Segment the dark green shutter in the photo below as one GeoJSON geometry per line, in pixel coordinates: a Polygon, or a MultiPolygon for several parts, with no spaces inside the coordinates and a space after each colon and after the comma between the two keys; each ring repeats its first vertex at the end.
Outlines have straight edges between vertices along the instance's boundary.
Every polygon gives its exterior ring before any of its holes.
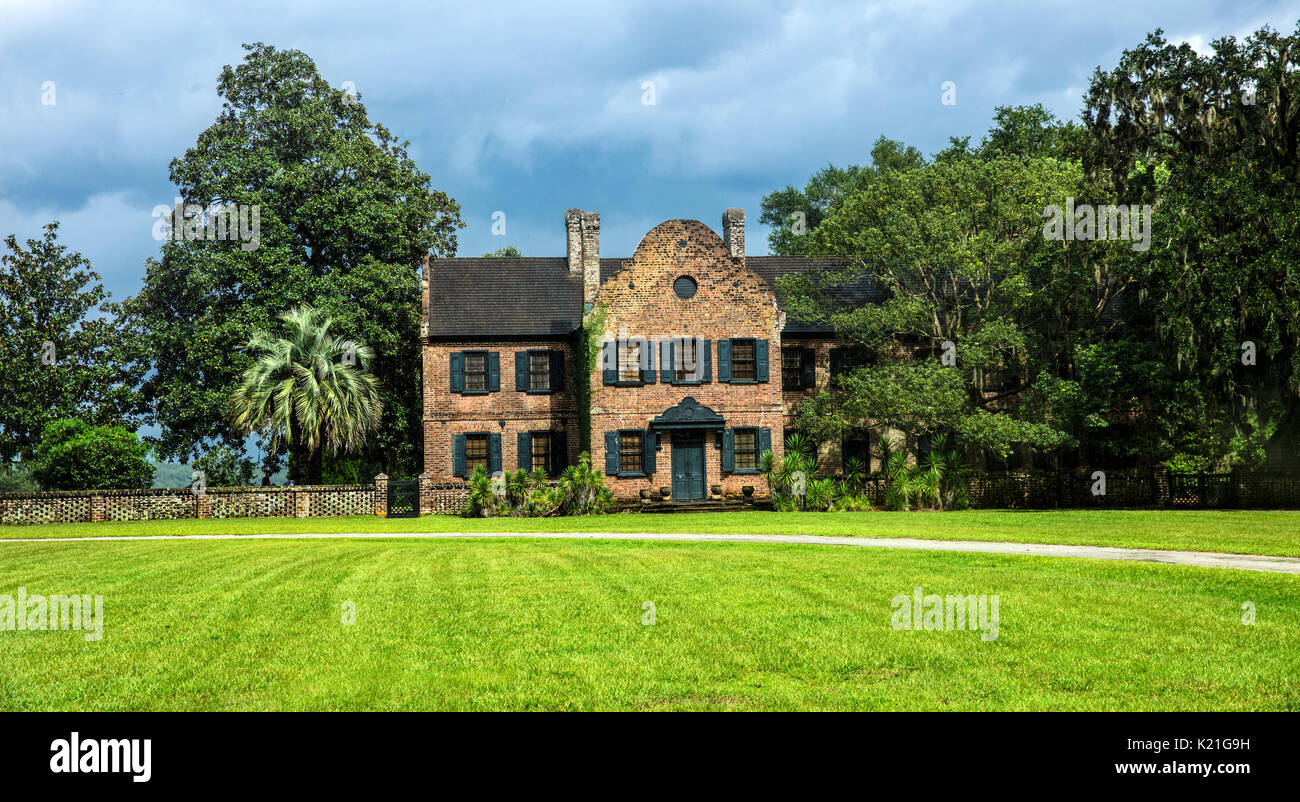
{"type": "Polygon", "coordinates": [[[464,353],[459,351],[451,352],[450,359],[450,384],[451,392],[456,393],[462,393],[464,389],[464,353]]]}
{"type": "Polygon", "coordinates": [[[532,471],[531,438],[531,432],[519,432],[517,435],[517,466],[519,470],[532,471]]]}
{"type": "Polygon", "coordinates": [[[602,369],[603,383],[608,385],[617,383],[618,374],[616,354],[615,350],[616,344],[614,341],[607,341],[602,344],[602,369]]]}
{"type": "Polygon", "coordinates": [[[722,470],[726,472],[734,471],[735,458],[734,457],[734,429],[728,428],[723,431],[723,441],[722,470]]]}
{"type": "Polygon", "coordinates": [[[755,340],[755,367],[756,381],[761,382],[765,382],[769,381],[769,344],[767,340],[755,340]]]}
{"type": "Polygon", "coordinates": [[[657,433],[651,430],[646,430],[643,435],[643,471],[648,474],[653,474],[656,470],[657,433]]]}
{"type": "Polygon", "coordinates": [[[466,475],[466,436],[463,434],[455,434],[453,438],[453,475],[462,477],[466,475]]]}
{"type": "Polygon", "coordinates": [[[731,382],[731,341],[725,339],[718,341],[717,347],[718,351],[718,382],[731,382]]]}
{"type": "Polygon", "coordinates": [[[487,388],[489,392],[496,392],[500,390],[500,367],[499,352],[493,351],[488,353],[488,365],[487,388]]]}
{"type": "Polygon", "coordinates": [[[761,456],[764,452],[772,451],[771,438],[771,432],[770,428],[760,428],[758,431],[758,454],[761,456]]]}
{"type": "Polygon", "coordinates": [[[836,347],[829,350],[829,383],[833,385],[837,385],[843,368],[843,349],[836,347]]]}
{"type": "Polygon", "coordinates": [[[617,431],[607,431],[604,436],[606,453],[605,458],[605,472],[609,475],[617,475],[619,467],[619,435],[617,431]]]}
{"type": "Polygon", "coordinates": [[[643,339],[640,343],[640,359],[641,377],[642,383],[647,384],[655,383],[656,377],[652,344],[649,339],[643,339]]]}
{"type": "Polygon", "coordinates": [[[516,391],[524,392],[530,389],[529,372],[529,353],[526,351],[520,351],[515,354],[515,374],[516,391]]]}
{"type": "Polygon", "coordinates": [[[800,386],[805,389],[815,387],[815,350],[808,348],[802,349],[801,360],[801,377],[800,386]]]}
{"type": "Polygon", "coordinates": [[[700,348],[700,352],[702,359],[700,371],[700,381],[704,383],[710,383],[712,380],[712,341],[706,339],[701,341],[700,348]]]}
{"type": "Polygon", "coordinates": [[[670,339],[660,342],[660,376],[663,383],[672,383],[675,378],[674,374],[675,358],[675,340],[670,339]]]}
{"type": "Polygon", "coordinates": [[[549,352],[550,386],[550,392],[558,392],[564,390],[565,367],[564,352],[559,350],[553,350],[549,352]]]}
{"type": "Polygon", "coordinates": [[[491,475],[502,470],[502,439],[500,433],[490,433],[489,438],[488,461],[488,473],[491,475]]]}
{"type": "Polygon", "coordinates": [[[557,475],[568,467],[568,443],[566,432],[562,430],[560,431],[553,431],[550,433],[551,441],[551,456],[552,474],[557,475]]]}

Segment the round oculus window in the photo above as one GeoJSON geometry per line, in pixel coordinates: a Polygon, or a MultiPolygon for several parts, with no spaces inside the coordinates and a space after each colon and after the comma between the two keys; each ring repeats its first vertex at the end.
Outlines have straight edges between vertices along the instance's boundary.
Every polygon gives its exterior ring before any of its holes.
{"type": "Polygon", "coordinates": [[[676,278],[673,284],[673,288],[676,295],[683,299],[690,299],[697,293],[697,283],[692,277],[683,275],[676,278]]]}

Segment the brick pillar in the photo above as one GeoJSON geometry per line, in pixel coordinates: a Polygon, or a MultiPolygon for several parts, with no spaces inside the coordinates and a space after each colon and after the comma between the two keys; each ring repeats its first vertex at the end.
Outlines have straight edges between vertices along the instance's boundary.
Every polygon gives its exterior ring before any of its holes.
{"type": "Polygon", "coordinates": [[[295,518],[304,518],[309,516],[310,508],[310,497],[308,493],[296,489],[292,491],[294,503],[295,518]]]}
{"type": "Polygon", "coordinates": [[[211,495],[205,492],[196,495],[195,518],[213,518],[213,503],[211,495]]]}
{"type": "Polygon", "coordinates": [[[388,510],[388,503],[387,499],[388,487],[388,476],[382,473],[375,476],[374,480],[375,488],[375,515],[386,518],[388,510]]]}
{"type": "Polygon", "coordinates": [[[106,504],[105,497],[96,495],[91,497],[90,506],[90,518],[91,522],[103,522],[105,519],[105,510],[106,504]]]}
{"type": "Polygon", "coordinates": [[[419,511],[421,515],[427,515],[434,514],[433,480],[432,474],[425,472],[418,477],[419,485],[419,511]]]}

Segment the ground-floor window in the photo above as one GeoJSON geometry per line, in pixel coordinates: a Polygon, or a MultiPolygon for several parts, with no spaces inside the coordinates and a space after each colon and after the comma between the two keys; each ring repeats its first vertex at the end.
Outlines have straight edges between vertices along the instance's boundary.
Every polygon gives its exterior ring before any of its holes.
{"type": "Polygon", "coordinates": [[[757,429],[751,428],[736,428],[735,433],[734,450],[735,456],[734,468],[739,471],[748,470],[756,470],[758,466],[758,444],[757,429]]]}
{"type": "Polygon", "coordinates": [[[638,473],[643,472],[643,436],[641,432],[626,431],[619,434],[619,473],[638,473]]]}
{"type": "Polygon", "coordinates": [[[551,445],[551,432],[533,432],[531,438],[531,465],[534,471],[540,469],[548,474],[552,474],[551,445]]]}
{"type": "Polygon", "coordinates": [[[842,466],[846,471],[852,459],[856,461],[864,472],[871,472],[870,429],[853,429],[847,432],[842,442],[842,466]]]}
{"type": "Polygon", "coordinates": [[[482,465],[486,471],[488,467],[488,434],[467,434],[465,441],[466,473],[473,473],[477,465],[482,465]]]}

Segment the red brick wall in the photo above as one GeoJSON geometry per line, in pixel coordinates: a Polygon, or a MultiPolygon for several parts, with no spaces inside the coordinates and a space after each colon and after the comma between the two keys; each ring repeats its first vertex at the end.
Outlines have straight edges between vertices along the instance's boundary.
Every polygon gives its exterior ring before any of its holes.
{"type": "Polygon", "coordinates": [[[568,464],[576,463],[578,451],[578,411],[574,391],[578,359],[571,339],[528,340],[483,340],[426,343],[423,349],[425,472],[435,484],[461,480],[453,475],[453,435],[477,431],[502,434],[502,468],[513,471],[518,465],[517,434],[522,431],[565,430],[568,442],[568,464]],[[485,350],[498,352],[500,361],[500,391],[479,395],[463,395],[450,392],[450,354],[462,350],[485,350]],[[564,391],[547,394],[529,394],[516,389],[515,356],[516,352],[537,349],[561,350],[565,353],[564,391]]]}
{"type": "MultiPolygon", "coordinates": [[[[743,256],[733,257],[720,237],[699,221],[671,220],[656,227],[643,238],[632,258],[602,285],[596,302],[605,308],[605,340],[632,337],[668,338],[686,336],[708,338],[713,346],[713,381],[708,384],[681,386],[657,382],[638,387],[605,386],[599,364],[592,376],[592,463],[602,471],[605,464],[604,432],[622,428],[646,428],[650,420],[689,395],[726,418],[727,426],[757,426],[771,429],[773,450],[779,459],[783,425],[780,352],[780,314],[770,285],[746,268],[743,256]],[[755,384],[718,383],[717,340],[744,337],[769,341],[769,381],[755,384]],[[699,287],[693,298],[683,300],[673,292],[673,280],[685,274],[695,279],[699,287]]],[[[670,486],[671,435],[661,436],[655,475],[645,478],[605,478],[617,497],[637,496],[640,490],[670,486]]],[[[706,485],[722,484],[724,493],[738,493],[743,485],[754,485],[761,494],[767,489],[759,476],[721,473],[721,450],[714,448],[711,434],[705,447],[706,485]]]]}

